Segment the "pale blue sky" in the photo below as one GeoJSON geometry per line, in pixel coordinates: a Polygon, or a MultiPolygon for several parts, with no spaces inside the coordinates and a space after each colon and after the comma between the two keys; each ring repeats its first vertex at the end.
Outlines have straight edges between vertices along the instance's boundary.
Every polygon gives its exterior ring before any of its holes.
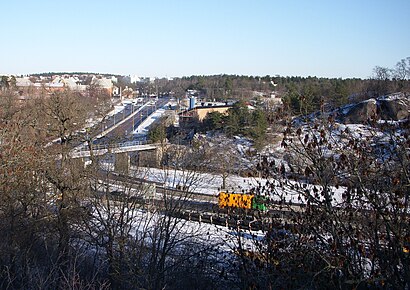
{"type": "Polygon", "coordinates": [[[176,76],[222,74],[259,75],[346,77],[369,77],[376,65],[392,67],[401,59],[410,56],[410,0],[346,0],[342,1],[250,0],[150,0],[142,1],[122,0],[114,1],[96,0],[12,1],[0,0],[0,73],[27,74],[37,72],[64,71],[83,71],[104,73],[133,74],[141,76],[176,76]]]}

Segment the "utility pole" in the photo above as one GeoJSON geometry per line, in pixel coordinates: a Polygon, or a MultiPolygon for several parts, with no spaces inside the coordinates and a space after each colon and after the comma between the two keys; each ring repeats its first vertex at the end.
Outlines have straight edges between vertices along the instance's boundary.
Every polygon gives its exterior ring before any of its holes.
{"type": "MultiPolygon", "coordinates": [[[[135,124],[134,120],[135,116],[133,114],[132,119],[132,132],[134,132],[134,128],[135,124]]],[[[132,103],[131,107],[132,105],[132,115],[134,112],[134,103],[132,103]]]]}
{"type": "Polygon", "coordinates": [[[261,174],[262,166],[262,162],[261,157],[262,157],[260,153],[259,154],[259,168],[258,172],[259,180],[261,179],[261,174]]]}

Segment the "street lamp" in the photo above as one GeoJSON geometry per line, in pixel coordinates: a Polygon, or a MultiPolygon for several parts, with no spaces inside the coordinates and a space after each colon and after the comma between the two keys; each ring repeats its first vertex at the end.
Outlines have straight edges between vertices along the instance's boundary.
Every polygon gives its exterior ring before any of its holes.
{"type": "Polygon", "coordinates": [[[134,111],[134,103],[132,103],[132,134],[134,133],[135,127],[135,116],[133,115],[134,111]]]}

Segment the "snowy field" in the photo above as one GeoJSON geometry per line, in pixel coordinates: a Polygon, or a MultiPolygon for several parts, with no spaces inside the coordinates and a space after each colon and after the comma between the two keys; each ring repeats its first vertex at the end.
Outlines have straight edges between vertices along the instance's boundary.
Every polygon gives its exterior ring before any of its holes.
{"type": "MultiPolygon", "coordinates": [[[[215,203],[217,200],[217,196],[221,190],[222,180],[221,176],[208,173],[203,173],[175,170],[164,170],[156,168],[131,168],[131,175],[155,182],[161,183],[166,187],[175,188],[179,185],[188,185],[190,191],[211,195],[215,197],[215,203]]],[[[303,194],[306,190],[313,191],[315,187],[320,191],[320,187],[310,184],[288,180],[286,179],[278,180],[250,177],[242,177],[235,175],[229,175],[226,182],[228,192],[244,193],[248,192],[252,189],[263,192],[267,185],[274,184],[270,198],[277,201],[283,201],[289,203],[306,203],[307,201],[303,194]]],[[[333,204],[337,205],[343,201],[342,194],[346,191],[346,187],[332,188],[333,204]]]]}

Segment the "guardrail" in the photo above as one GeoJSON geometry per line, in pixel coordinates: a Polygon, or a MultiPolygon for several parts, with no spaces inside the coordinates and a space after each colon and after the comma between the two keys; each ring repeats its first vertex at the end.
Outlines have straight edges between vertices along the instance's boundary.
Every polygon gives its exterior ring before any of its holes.
{"type": "MultiPolygon", "coordinates": [[[[123,148],[142,145],[152,144],[151,142],[147,141],[128,141],[126,142],[118,143],[104,144],[100,144],[92,145],[92,150],[102,150],[106,149],[123,148]]],[[[89,147],[85,145],[78,150],[79,151],[89,151],[89,147]]]]}

